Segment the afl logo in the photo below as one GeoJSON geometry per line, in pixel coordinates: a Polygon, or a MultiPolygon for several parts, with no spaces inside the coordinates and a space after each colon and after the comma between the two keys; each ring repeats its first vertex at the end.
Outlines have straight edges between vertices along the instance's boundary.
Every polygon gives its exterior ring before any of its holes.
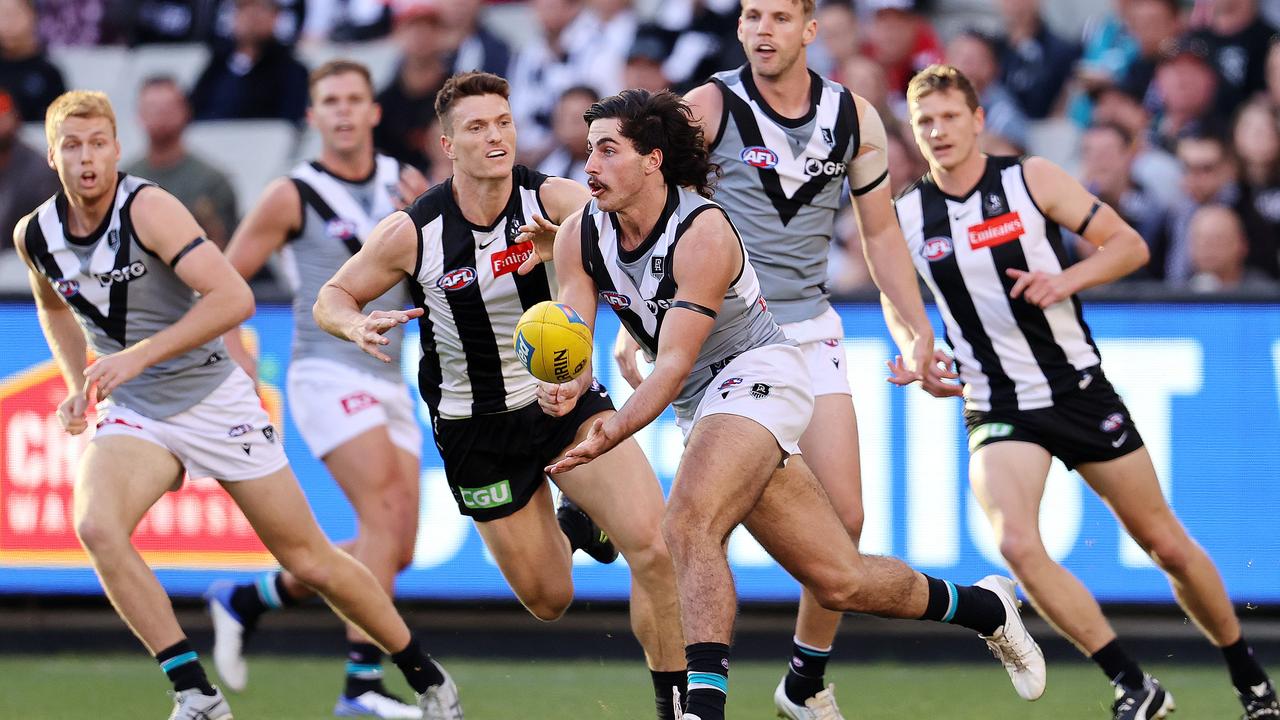
{"type": "Polygon", "coordinates": [[[951,255],[953,251],[953,244],[951,238],[944,236],[936,236],[926,240],[922,246],[919,254],[925,259],[931,262],[935,262],[943,259],[951,255]]]}
{"type": "Polygon", "coordinates": [[[603,291],[599,293],[602,300],[609,304],[615,310],[624,310],[630,306],[631,301],[628,296],[614,292],[603,291]]]}
{"type": "Polygon", "coordinates": [[[436,284],[441,289],[447,291],[455,291],[463,289],[473,284],[477,280],[477,275],[475,269],[470,267],[464,267],[452,271],[440,277],[436,284]]]}
{"type": "Polygon", "coordinates": [[[340,240],[347,240],[356,237],[356,226],[351,222],[342,218],[335,217],[326,223],[326,233],[332,238],[340,240]]]}
{"type": "Polygon", "coordinates": [[[1109,433],[1121,428],[1125,421],[1124,415],[1120,413],[1112,413],[1105,418],[1100,425],[1101,431],[1109,433]]]}
{"type": "Polygon", "coordinates": [[[778,163],[779,158],[776,153],[766,147],[760,146],[751,146],[743,149],[740,154],[740,157],[743,162],[751,166],[762,169],[770,169],[775,167],[778,163]]]}
{"type": "Polygon", "coordinates": [[[55,286],[59,293],[65,297],[71,297],[78,293],[80,285],[78,281],[73,279],[59,280],[55,282],[55,286]]]}

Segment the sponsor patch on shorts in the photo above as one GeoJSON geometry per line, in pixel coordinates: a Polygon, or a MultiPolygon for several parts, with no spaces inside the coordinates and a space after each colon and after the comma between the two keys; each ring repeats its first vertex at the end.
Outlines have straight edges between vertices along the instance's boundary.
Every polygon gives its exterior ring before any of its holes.
{"type": "Polygon", "coordinates": [[[458,488],[463,505],[472,510],[488,509],[510,503],[513,499],[509,480],[503,480],[496,483],[479,488],[458,488]]]}
{"type": "Polygon", "coordinates": [[[1009,436],[1014,432],[1014,426],[1010,423],[994,422],[992,423],[986,423],[975,428],[969,435],[969,451],[973,452],[989,440],[1009,436]]]}

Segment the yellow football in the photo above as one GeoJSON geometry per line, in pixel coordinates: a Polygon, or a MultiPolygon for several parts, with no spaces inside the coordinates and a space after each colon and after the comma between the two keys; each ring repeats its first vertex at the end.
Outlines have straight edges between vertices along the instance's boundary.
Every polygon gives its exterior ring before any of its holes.
{"type": "Polygon", "coordinates": [[[518,359],[535,378],[550,383],[566,383],[579,376],[586,367],[591,357],[593,346],[591,330],[578,313],[568,305],[545,300],[526,310],[517,323],[513,340],[518,359]]]}

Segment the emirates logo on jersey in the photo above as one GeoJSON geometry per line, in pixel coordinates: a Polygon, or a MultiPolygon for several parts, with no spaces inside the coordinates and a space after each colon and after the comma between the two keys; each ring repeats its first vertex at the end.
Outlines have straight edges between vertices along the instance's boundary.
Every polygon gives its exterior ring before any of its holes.
{"type": "Polygon", "coordinates": [[[534,252],[533,242],[524,242],[495,253],[490,257],[494,278],[516,271],[534,252]]]}
{"type": "Polygon", "coordinates": [[[920,255],[929,262],[936,262],[950,256],[953,252],[953,245],[951,237],[941,236],[937,236],[926,239],[920,250],[920,255]]]}
{"type": "Polygon", "coordinates": [[[990,219],[980,224],[968,227],[968,235],[970,247],[975,250],[1001,245],[1019,238],[1024,234],[1025,228],[1018,212],[1011,212],[990,219]]]}

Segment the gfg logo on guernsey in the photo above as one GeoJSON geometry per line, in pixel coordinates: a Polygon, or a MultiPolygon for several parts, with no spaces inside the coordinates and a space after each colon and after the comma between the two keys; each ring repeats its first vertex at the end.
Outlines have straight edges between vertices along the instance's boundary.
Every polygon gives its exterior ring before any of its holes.
{"type": "Polygon", "coordinates": [[[806,158],[805,165],[805,174],[811,177],[822,176],[841,176],[845,174],[846,170],[846,163],[815,158],[806,158]]]}
{"type": "Polygon", "coordinates": [[[441,289],[447,291],[456,291],[467,287],[474,283],[477,278],[476,269],[469,267],[464,267],[452,271],[440,277],[436,285],[441,289]]]}
{"type": "Polygon", "coordinates": [[[623,310],[627,308],[631,305],[631,301],[629,297],[619,293],[608,291],[601,291],[599,294],[600,298],[616,310],[623,310]]]}
{"type": "Polygon", "coordinates": [[[762,169],[770,169],[775,167],[778,163],[779,159],[777,154],[773,151],[766,147],[760,146],[751,146],[743,149],[740,154],[741,161],[751,166],[762,169]]]}
{"type": "Polygon", "coordinates": [[[115,283],[127,283],[133,280],[141,277],[147,274],[147,269],[144,263],[140,261],[135,261],[121,268],[116,268],[107,273],[100,273],[95,275],[101,287],[107,287],[115,283]]]}
{"type": "Polygon", "coordinates": [[[509,481],[505,480],[479,488],[458,488],[463,504],[468,508],[474,510],[487,509],[512,502],[512,496],[509,481]]]}
{"type": "Polygon", "coordinates": [[[943,259],[951,255],[953,251],[953,245],[950,237],[942,236],[936,236],[925,240],[920,250],[920,255],[930,262],[935,262],[943,259]]]}

